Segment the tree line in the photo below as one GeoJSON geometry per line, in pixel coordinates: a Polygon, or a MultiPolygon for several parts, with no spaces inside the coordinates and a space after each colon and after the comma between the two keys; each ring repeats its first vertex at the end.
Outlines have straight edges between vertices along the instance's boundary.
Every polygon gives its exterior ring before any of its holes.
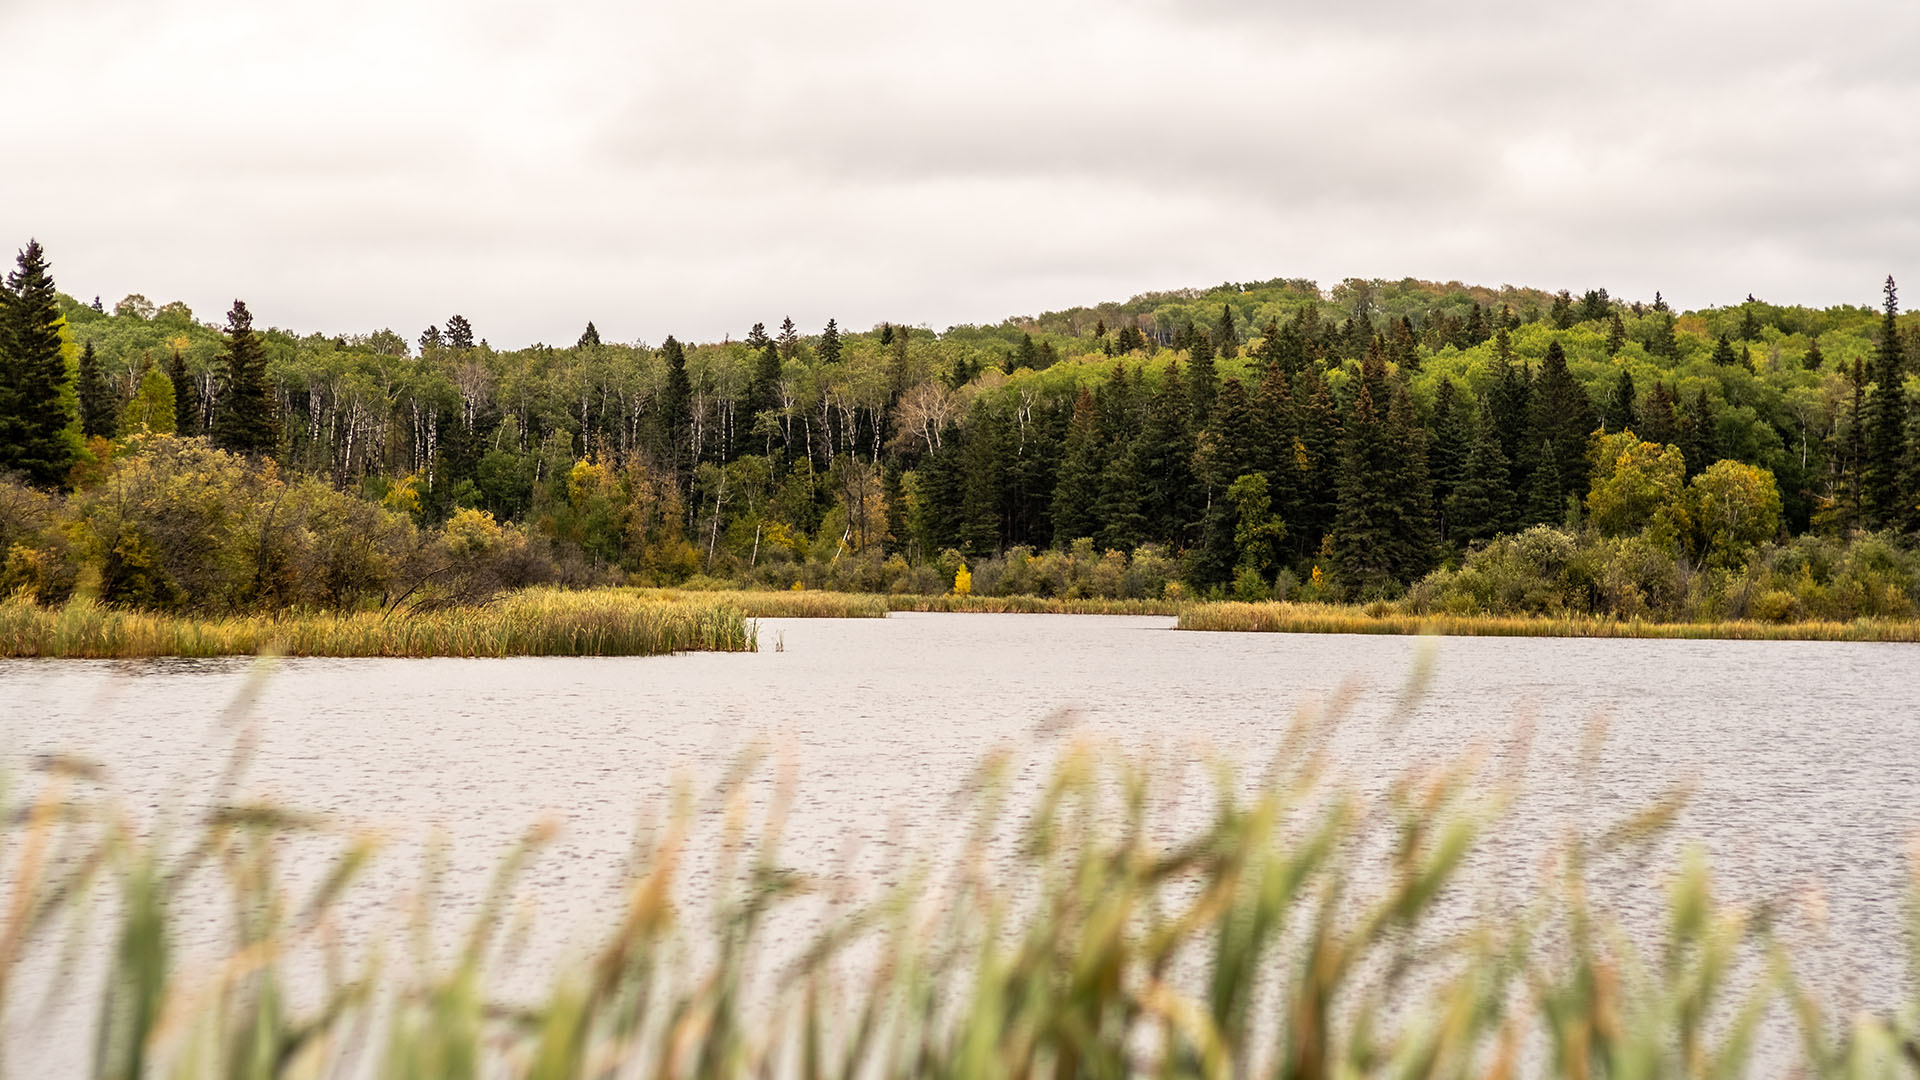
{"type": "Polygon", "coordinates": [[[605,342],[591,321],[571,345],[494,349],[463,314],[442,319],[410,340],[389,330],[331,337],[259,329],[240,300],[217,327],[135,294],[108,309],[59,294],[44,250],[29,242],[0,294],[0,469],[41,490],[86,488],[148,434],[186,437],[385,504],[431,528],[463,510],[482,512],[644,580],[794,574],[800,566],[895,559],[911,567],[1092,542],[1099,550],[1164,552],[1189,589],[1255,591],[1283,579],[1328,581],[1347,597],[1390,595],[1491,540],[1536,525],[1578,525],[1589,509],[1601,437],[1627,432],[1674,453],[1686,483],[1727,459],[1766,474],[1783,535],[1920,529],[1920,435],[1907,386],[1920,341],[1889,279],[1877,310],[1745,304],[1691,313],[1590,290],[1581,295],[1409,281],[1236,283],[942,332],[892,324],[803,335],[791,320],[711,344],[605,342]]]}

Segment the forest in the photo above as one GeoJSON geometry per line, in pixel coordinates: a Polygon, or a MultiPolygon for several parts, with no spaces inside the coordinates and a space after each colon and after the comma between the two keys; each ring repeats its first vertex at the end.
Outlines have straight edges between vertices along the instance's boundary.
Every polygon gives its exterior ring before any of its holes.
{"type": "Polygon", "coordinates": [[[0,591],[55,604],[85,586],[108,602],[158,609],[241,611],[284,606],[355,608],[415,592],[453,602],[516,583],[742,584],[902,593],[973,593],[1404,602],[1445,610],[1583,612],[1639,618],[1912,616],[1920,585],[1920,422],[1910,381],[1920,366],[1920,323],[1900,312],[1892,278],[1873,305],[1810,308],[1758,300],[1692,312],[1608,293],[1350,279],[1328,288],[1296,278],[1226,284],[944,330],[887,323],[865,330],[751,322],[737,341],[609,342],[588,321],[574,342],[504,350],[487,342],[484,313],[452,314],[416,333],[297,334],[259,326],[242,300],[213,322],[177,302],[78,300],[58,291],[47,251],[28,242],[0,295],[0,591]]]}

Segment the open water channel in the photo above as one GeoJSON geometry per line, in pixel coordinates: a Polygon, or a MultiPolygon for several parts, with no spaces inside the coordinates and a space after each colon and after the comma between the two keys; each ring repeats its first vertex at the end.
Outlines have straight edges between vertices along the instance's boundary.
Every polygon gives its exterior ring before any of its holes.
{"type": "MultiPolygon", "coordinates": [[[[423,660],[294,660],[277,663],[252,710],[259,738],[244,790],[342,820],[382,827],[393,837],[383,874],[416,875],[420,838],[443,833],[453,854],[444,912],[457,927],[504,849],[543,816],[563,827],[527,880],[546,927],[573,926],[534,954],[578,955],[611,914],[641,810],[662,808],[678,776],[696,785],[718,778],[756,740],[789,757],[799,778],[784,851],[793,866],[826,869],[856,848],[871,852],[936,843],[954,832],[954,795],[990,748],[1010,746],[1037,778],[1053,748],[1035,729],[1067,708],[1085,732],[1149,750],[1170,769],[1226,757],[1254,773],[1266,765],[1300,705],[1359,688],[1333,739],[1337,766],[1362,788],[1480,745],[1524,777],[1525,793],[1500,832],[1494,858],[1525,874],[1574,822],[1609,822],[1685,782],[1694,787],[1674,837],[1706,847],[1724,897],[1818,910],[1794,929],[1802,976],[1841,1007],[1888,1008],[1910,993],[1901,934],[1907,843],[1920,826],[1920,646],[1866,644],[1391,637],[1180,633],[1164,618],[899,614],[884,620],[762,620],[760,653],[625,659],[423,660]],[[1431,650],[1432,682],[1409,717],[1386,724],[1422,650],[1431,650]],[[1596,716],[1607,721],[1606,741],[1589,769],[1580,749],[1596,716]]],[[[16,776],[32,755],[62,750],[101,762],[136,815],[193,800],[224,768],[235,736],[218,718],[248,676],[250,661],[0,662],[0,743],[16,776]]],[[[85,1008],[27,1022],[9,1016],[5,1050],[17,1076],[84,1066],[85,1008]]],[[[1657,905],[1656,879],[1615,897],[1625,907],[1657,905]]]]}

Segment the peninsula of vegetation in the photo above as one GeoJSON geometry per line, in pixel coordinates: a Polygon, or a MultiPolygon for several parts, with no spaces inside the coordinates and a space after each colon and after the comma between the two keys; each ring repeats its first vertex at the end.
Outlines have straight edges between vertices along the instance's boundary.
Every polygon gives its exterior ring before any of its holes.
{"type": "Polygon", "coordinates": [[[1815,309],[1760,301],[1682,313],[1662,300],[1403,281],[1229,283],[942,332],[896,325],[804,335],[790,322],[713,344],[605,342],[591,322],[571,345],[495,349],[459,314],[410,338],[390,330],[333,336],[259,329],[240,300],[217,325],[138,295],[86,304],[57,291],[47,252],[28,242],[0,293],[0,627],[4,655],[112,655],[277,648],[343,654],[607,652],[746,647],[753,615],[972,610],[1179,613],[1190,628],[1657,634],[1911,639],[1920,608],[1919,328],[1886,280],[1877,306],[1815,309]],[[872,594],[840,603],[769,598],[797,590],[872,594]],[[661,630],[666,612],[727,629],[661,630]]]}

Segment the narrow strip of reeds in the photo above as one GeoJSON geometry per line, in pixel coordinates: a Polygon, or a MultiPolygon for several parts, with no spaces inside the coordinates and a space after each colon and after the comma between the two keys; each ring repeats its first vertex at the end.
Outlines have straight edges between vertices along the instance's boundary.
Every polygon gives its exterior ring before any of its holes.
{"type": "Polygon", "coordinates": [[[0,603],[0,656],[108,659],[253,655],[265,652],[296,656],[364,657],[646,656],[685,651],[752,651],[757,648],[757,629],[737,608],[710,600],[647,601],[620,590],[535,589],[514,593],[485,605],[421,612],[292,613],[202,618],[123,610],[82,599],[54,609],[19,600],[0,603]]]}
{"type": "Polygon", "coordinates": [[[1357,606],[1276,602],[1252,603],[1224,602],[1192,605],[1179,611],[1178,629],[1202,631],[1292,633],[1614,638],[1920,642],[1920,622],[1863,619],[1850,622],[1812,621],[1777,623],[1752,621],[1700,622],[1663,622],[1576,617],[1466,615],[1371,611],[1357,606]]]}
{"type": "Polygon", "coordinates": [[[838,592],[819,590],[733,590],[693,591],[670,589],[633,589],[632,593],[644,598],[669,602],[690,602],[727,605],[749,618],[883,618],[888,614],[887,598],[876,594],[838,592]]]}
{"type": "Polygon", "coordinates": [[[937,612],[1171,616],[1179,613],[1183,606],[1181,602],[1169,600],[1043,597],[1028,595],[1006,596],[938,596],[897,594],[885,598],[891,610],[906,612],[937,612]]]}

